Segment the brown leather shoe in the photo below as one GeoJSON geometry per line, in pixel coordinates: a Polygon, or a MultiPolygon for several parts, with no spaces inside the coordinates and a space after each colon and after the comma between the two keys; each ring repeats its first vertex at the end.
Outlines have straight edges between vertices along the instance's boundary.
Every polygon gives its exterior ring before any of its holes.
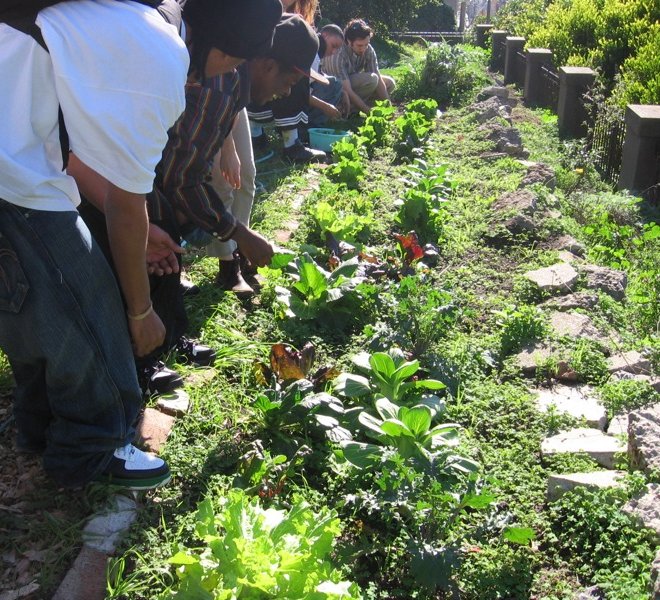
{"type": "Polygon", "coordinates": [[[226,291],[230,291],[239,295],[247,296],[254,294],[254,290],[245,280],[241,272],[240,263],[240,257],[235,253],[233,260],[225,260],[219,259],[219,271],[215,280],[215,284],[222,289],[226,291]]]}

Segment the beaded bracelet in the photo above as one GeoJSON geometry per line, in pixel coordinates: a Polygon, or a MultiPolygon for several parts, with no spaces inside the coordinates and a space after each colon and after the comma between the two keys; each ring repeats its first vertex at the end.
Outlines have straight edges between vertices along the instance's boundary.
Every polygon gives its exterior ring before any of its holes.
{"type": "Polygon", "coordinates": [[[153,312],[153,303],[150,303],[150,305],[148,309],[141,313],[137,315],[131,315],[131,314],[127,312],[127,315],[130,320],[139,321],[144,319],[148,316],[153,312]]]}

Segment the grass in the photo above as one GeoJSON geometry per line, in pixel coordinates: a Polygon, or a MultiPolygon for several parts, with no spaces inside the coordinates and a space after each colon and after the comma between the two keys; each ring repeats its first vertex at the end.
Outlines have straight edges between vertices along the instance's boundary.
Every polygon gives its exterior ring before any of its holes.
{"type": "MultiPolygon", "coordinates": [[[[658,243],[643,227],[654,219],[650,209],[609,190],[586,165],[579,175],[575,154],[557,138],[555,118],[544,111],[531,110],[518,103],[513,118],[533,159],[547,163],[557,174],[557,189],[536,188],[539,205],[539,240],[496,247],[486,242],[491,226],[490,206],[501,194],[517,189],[527,167],[513,158],[488,158],[492,148],[467,108],[448,109],[423,149],[429,164],[446,164],[454,189],[447,205],[437,267],[415,267],[404,277],[400,254],[392,235],[405,165],[396,164],[391,149],[377,150],[368,162],[368,176],[356,193],[327,181],[322,168],[292,168],[276,157],[259,165],[257,178],[266,187],[256,200],[252,223],[268,238],[290,229],[280,243],[295,251],[310,249],[321,263],[328,255],[312,207],[322,199],[342,208],[354,206],[358,195],[374,215],[363,244],[366,253],[384,260],[393,274],[371,283],[374,294],[358,308],[352,325],[344,328],[324,320],[280,320],[273,311],[274,288],[285,280],[271,271],[259,296],[244,303],[212,286],[217,266],[212,258],[188,255],[187,270],[202,292],[186,301],[193,332],[219,351],[215,367],[198,371],[184,366],[192,411],[177,421],[163,453],[175,476],[171,485],[150,496],[108,572],[108,598],[137,600],[172,597],[178,579],[166,560],[179,550],[200,546],[195,529],[195,508],[206,496],[218,503],[237,482],[236,471],[246,467],[242,457],[259,441],[264,449],[262,503],[287,509],[301,496],[318,511],[327,506],[337,510],[344,530],[333,552],[336,565],[361,584],[366,599],[416,598],[445,600],[454,591],[467,600],[506,598],[569,599],[579,589],[595,583],[605,586],[607,598],[619,599],[626,584],[637,590],[648,578],[648,563],[655,543],[639,535],[612,509],[647,481],[637,474],[619,496],[567,497],[560,505],[547,504],[545,494],[549,473],[597,470],[593,460],[576,454],[541,459],[541,439],[581,423],[557,412],[539,413],[533,391],[538,382],[521,378],[510,359],[529,340],[551,342],[563,351],[581,378],[595,386],[610,413],[655,403],[659,396],[647,385],[609,380],[602,352],[589,342],[554,339],[547,325],[547,311],[535,305],[541,298],[522,282],[525,271],[556,263],[558,254],[545,245],[551,237],[568,232],[584,243],[591,259],[607,264],[619,259],[637,296],[655,294],[649,272],[660,263],[658,243]],[[255,374],[255,364],[267,362],[271,343],[284,342],[300,348],[309,339],[317,346],[315,366],[351,370],[349,357],[362,351],[388,350],[393,345],[414,353],[424,377],[441,379],[448,387],[441,393],[447,409],[441,420],[461,425],[458,453],[482,463],[480,474],[462,483],[440,475],[432,482],[403,461],[393,463],[390,471],[352,471],[335,445],[330,448],[300,421],[277,431],[267,430],[253,403],[265,389],[255,374]],[[485,504],[459,509],[451,504],[468,489],[485,504]],[[295,463],[280,480],[274,459],[279,453],[295,463]],[[616,519],[625,534],[622,538],[608,530],[602,516],[616,519]],[[531,530],[532,540],[512,541],[509,530],[531,530]],[[597,561],[585,550],[592,542],[608,549],[597,561]],[[627,555],[616,550],[628,534],[637,547],[627,555]],[[311,451],[298,462],[292,457],[304,445],[311,451]],[[586,229],[598,219],[602,226],[594,231],[586,229]],[[438,579],[428,584],[424,572],[438,579]]],[[[68,548],[42,572],[42,588],[51,592],[77,547],[82,520],[103,496],[97,487],[75,500],[46,486],[30,503],[43,509],[43,517],[22,528],[16,520],[0,522],[11,534],[9,543],[21,552],[39,539],[46,549],[68,548]]],[[[652,302],[629,300],[621,304],[601,294],[592,318],[618,332],[627,347],[648,348],[657,362],[658,346],[652,302]]],[[[0,361],[0,390],[9,383],[8,365],[0,361]]],[[[333,394],[332,385],[318,388],[333,394]]]]}

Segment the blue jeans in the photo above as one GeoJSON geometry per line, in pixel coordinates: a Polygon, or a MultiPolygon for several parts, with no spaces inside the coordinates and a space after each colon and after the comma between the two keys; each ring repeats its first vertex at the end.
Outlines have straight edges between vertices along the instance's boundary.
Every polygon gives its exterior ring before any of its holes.
{"type": "Polygon", "coordinates": [[[115,449],[132,441],[135,432],[134,424],[142,403],[122,302],[110,268],[78,213],[29,210],[0,200],[0,346],[9,359],[16,381],[14,411],[19,447],[43,451],[43,468],[62,486],[81,486],[102,472],[109,462],[115,449]]]}
{"type": "MultiPolygon", "coordinates": [[[[327,85],[314,81],[311,85],[313,95],[318,98],[325,101],[334,106],[337,106],[342,98],[343,92],[343,87],[341,81],[336,78],[331,76],[326,76],[330,83],[327,85]]],[[[324,127],[328,121],[328,117],[320,109],[309,107],[308,116],[308,123],[309,127],[324,127]]]]}

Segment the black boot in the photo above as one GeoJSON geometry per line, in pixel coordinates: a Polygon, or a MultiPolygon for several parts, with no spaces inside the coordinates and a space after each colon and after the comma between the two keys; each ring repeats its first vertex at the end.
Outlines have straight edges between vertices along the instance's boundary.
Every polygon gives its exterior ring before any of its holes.
{"type": "Polygon", "coordinates": [[[231,260],[219,260],[219,271],[216,277],[215,282],[217,286],[224,290],[233,292],[239,295],[245,296],[254,294],[254,289],[244,280],[241,270],[240,257],[237,251],[231,260]]]}

